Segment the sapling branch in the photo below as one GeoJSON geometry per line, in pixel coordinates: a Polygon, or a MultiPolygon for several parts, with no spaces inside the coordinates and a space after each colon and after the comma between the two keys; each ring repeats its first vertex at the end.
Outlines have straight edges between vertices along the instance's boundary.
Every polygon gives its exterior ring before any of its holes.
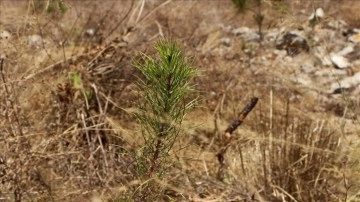
{"type": "Polygon", "coordinates": [[[136,115],[143,129],[143,136],[146,141],[138,163],[140,165],[143,172],[138,174],[151,178],[155,174],[163,173],[163,169],[168,166],[165,165],[167,154],[173,145],[180,132],[180,128],[183,118],[187,111],[191,109],[194,105],[196,100],[187,101],[188,94],[192,92],[189,82],[196,74],[195,69],[191,67],[181,50],[175,42],[166,40],[160,40],[155,47],[158,53],[159,57],[155,58],[143,54],[143,64],[138,64],[134,66],[143,74],[143,79],[139,79],[138,85],[140,92],[140,96],[144,98],[138,105],[140,111],[136,115]],[[150,166],[145,165],[148,163],[150,166]]]}

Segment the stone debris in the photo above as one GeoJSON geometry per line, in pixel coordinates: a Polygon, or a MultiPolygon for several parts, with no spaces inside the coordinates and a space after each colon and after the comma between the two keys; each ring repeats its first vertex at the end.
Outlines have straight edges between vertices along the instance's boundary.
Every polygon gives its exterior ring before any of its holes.
{"type": "Polygon", "coordinates": [[[336,68],[340,68],[341,69],[350,67],[351,65],[346,58],[341,55],[337,54],[333,54],[335,53],[331,54],[331,60],[333,64],[334,64],[336,68]]]}
{"type": "MultiPolygon", "coordinates": [[[[329,103],[334,102],[339,98],[338,94],[345,94],[350,99],[358,99],[360,95],[360,29],[349,27],[347,23],[341,19],[334,19],[320,20],[326,18],[323,8],[318,8],[309,16],[310,24],[306,21],[297,27],[299,29],[290,29],[287,27],[280,27],[263,30],[263,37],[262,46],[258,45],[259,34],[256,27],[241,27],[237,28],[233,26],[221,25],[220,29],[222,33],[218,40],[219,45],[221,50],[217,50],[219,54],[227,55],[233,49],[237,47],[233,44],[242,44],[241,50],[251,58],[247,66],[262,67],[263,71],[267,71],[276,65],[279,72],[274,72],[275,77],[290,81],[304,88],[307,95],[310,95],[321,102],[325,100],[329,103]],[[249,50],[255,54],[248,54],[249,50]]],[[[228,57],[235,60],[240,57],[228,57]]],[[[255,72],[262,72],[258,69],[254,69],[255,72]]]]}
{"type": "Polygon", "coordinates": [[[335,94],[337,93],[335,92],[339,92],[339,89],[347,89],[349,91],[350,89],[359,88],[360,82],[360,72],[357,72],[357,73],[350,77],[345,78],[338,82],[339,83],[334,83],[331,85],[331,89],[330,91],[335,94]]]}
{"type": "Polygon", "coordinates": [[[1,31],[0,34],[0,40],[9,40],[11,37],[11,33],[5,30],[3,31],[1,31]]]}
{"type": "Polygon", "coordinates": [[[348,46],[346,47],[337,53],[337,55],[341,56],[345,56],[353,52],[354,51],[354,47],[352,46],[348,46]]]}
{"type": "Polygon", "coordinates": [[[348,88],[341,87],[334,89],[332,93],[333,94],[340,94],[349,93],[350,89],[348,88]]]}
{"type": "Polygon", "coordinates": [[[28,45],[30,46],[39,48],[40,47],[43,45],[43,40],[41,36],[39,35],[32,35],[28,36],[28,45]]]}
{"type": "Polygon", "coordinates": [[[334,19],[334,20],[329,21],[327,24],[328,27],[333,29],[336,30],[344,29],[347,25],[348,24],[344,21],[340,19],[336,20],[338,19],[334,19]]]}
{"type": "Polygon", "coordinates": [[[255,29],[253,29],[246,27],[239,27],[241,28],[233,29],[230,32],[235,35],[238,36],[239,36],[245,41],[256,41],[260,39],[260,37],[258,33],[255,29]]]}
{"type": "Polygon", "coordinates": [[[227,37],[222,38],[220,40],[221,44],[228,47],[231,46],[231,39],[227,37]]]}
{"type": "Polygon", "coordinates": [[[86,30],[85,33],[86,36],[90,37],[95,35],[96,31],[94,28],[90,28],[86,30]]]}
{"type": "Polygon", "coordinates": [[[298,34],[299,33],[292,32],[288,32],[286,33],[280,37],[278,39],[276,42],[276,48],[280,50],[286,50],[288,55],[290,56],[294,56],[300,53],[302,50],[307,51],[310,49],[306,39],[298,34]]]}
{"type": "Polygon", "coordinates": [[[359,66],[360,68],[360,44],[355,44],[357,45],[353,46],[352,45],[353,51],[346,54],[346,56],[349,60],[354,66],[359,66]]]}
{"type": "Polygon", "coordinates": [[[324,10],[321,8],[317,8],[315,12],[311,14],[310,18],[309,16],[309,21],[319,20],[319,19],[324,17],[325,15],[324,10]]]}
{"type": "MultiPolygon", "coordinates": [[[[314,99],[321,96],[328,98],[340,94],[346,93],[350,97],[360,98],[360,29],[349,26],[344,20],[340,19],[327,18],[325,12],[322,8],[318,8],[312,13],[304,13],[306,19],[295,26],[286,25],[268,29],[263,27],[263,40],[260,46],[259,42],[260,37],[257,26],[254,24],[250,27],[243,26],[237,27],[235,25],[219,24],[216,31],[207,34],[203,41],[200,41],[196,50],[203,53],[217,54],[228,60],[234,60],[239,67],[248,67],[255,73],[253,75],[271,72],[280,80],[285,80],[301,87],[308,95],[313,95],[314,99]],[[275,66],[279,72],[274,72],[271,68],[275,66]],[[315,24],[308,22],[313,20],[315,24]]],[[[44,43],[49,45],[52,41],[35,34],[36,35],[24,36],[24,40],[29,46],[39,48],[43,47],[44,43]]],[[[90,26],[85,29],[83,34],[90,38],[96,37],[98,34],[94,26],[90,26]]],[[[11,39],[11,33],[5,30],[0,30],[0,43],[7,44],[6,40],[11,39]]],[[[108,73],[108,66],[104,66],[100,71],[108,73]]],[[[260,81],[258,85],[264,85],[260,81]]]]}

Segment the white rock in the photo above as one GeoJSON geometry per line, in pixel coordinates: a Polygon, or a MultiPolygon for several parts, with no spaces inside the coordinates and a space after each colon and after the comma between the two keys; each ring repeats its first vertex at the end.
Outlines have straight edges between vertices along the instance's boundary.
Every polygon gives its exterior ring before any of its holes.
{"type": "Polygon", "coordinates": [[[348,46],[346,47],[337,53],[337,55],[341,56],[345,56],[354,51],[354,47],[352,46],[348,46]]]}
{"type": "Polygon", "coordinates": [[[323,77],[327,79],[328,81],[337,80],[338,80],[339,76],[346,76],[348,75],[348,71],[345,70],[347,69],[336,69],[324,68],[326,69],[322,69],[315,72],[314,75],[318,77],[323,77]]]}
{"type": "Polygon", "coordinates": [[[219,28],[222,30],[223,30],[228,33],[233,33],[234,28],[230,25],[228,26],[226,26],[222,24],[218,26],[220,27],[219,28]]]}
{"type": "Polygon", "coordinates": [[[292,57],[288,56],[285,56],[283,59],[284,61],[288,63],[292,63],[293,61],[292,57]]]}
{"type": "Polygon", "coordinates": [[[310,63],[312,62],[304,61],[304,64],[300,65],[301,71],[307,74],[311,74],[315,72],[316,72],[317,68],[312,64],[310,63]]]}
{"type": "Polygon", "coordinates": [[[342,29],[347,26],[347,23],[345,21],[341,20],[330,20],[328,23],[328,25],[329,27],[337,30],[342,29]]]}
{"type": "Polygon", "coordinates": [[[91,28],[89,30],[88,28],[85,32],[86,35],[89,36],[94,36],[95,34],[95,29],[91,28]]]}
{"type": "Polygon", "coordinates": [[[241,27],[239,28],[233,29],[231,32],[231,33],[236,35],[240,35],[251,32],[251,29],[248,27],[241,27]]]}
{"type": "Polygon", "coordinates": [[[322,8],[317,8],[314,14],[313,12],[309,18],[309,20],[320,19],[318,18],[323,18],[325,14],[324,13],[324,12],[322,8]]]}
{"type": "Polygon", "coordinates": [[[358,34],[360,33],[360,29],[355,28],[351,30],[355,33],[359,33],[358,34]]]}
{"type": "Polygon", "coordinates": [[[283,33],[276,39],[275,44],[276,49],[285,50],[286,50],[288,55],[290,56],[294,56],[299,54],[302,51],[309,51],[310,48],[305,37],[302,36],[302,32],[298,31],[299,30],[295,30],[289,32],[283,33]]]}
{"type": "Polygon", "coordinates": [[[30,35],[28,38],[28,44],[31,46],[35,46],[37,47],[42,45],[43,41],[42,37],[39,35],[30,35]]]}
{"type": "Polygon", "coordinates": [[[221,38],[220,41],[222,45],[229,46],[231,45],[231,39],[227,37],[223,37],[225,38],[221,38]]]}
{"type": "Polygon", "coordinates": [[[341,88],[349,88],[354,87],[358,85],[360,85],[360,72],[357,72],[357,73],[350,77],[345,78],[339,82],[333,83],[331,86],[331,90],[329,91],[334,92],[336,89],[341,88]]]}
{"type": "Polygon", "coordinates": [[[258,40],[260,38],[259,34],[255,31],[247,27],[242,27],[235,29],[230,32],[233,34],[239,36],[246,41],[251,41],[258,40]]]}
{"type": "Polygon", "coordinates": [[[325,14],[322,8],[317,8],[315,14],[317,17],[323,18],[325,14]]]}
{"type": "Polygon", "coordinates": [[[1,32],[0,33],[0,40],[8,40],[12,37],[11,36],[10,32],[9,32],[5,30],[1,32]]]}
{"type": "Polygon", "coordinates": [[[330,57],[332,62],[336,67],[341,68],[346,68],[351,66],[351,65],[346,58],[340,55],[332,53],[330,57]]]}

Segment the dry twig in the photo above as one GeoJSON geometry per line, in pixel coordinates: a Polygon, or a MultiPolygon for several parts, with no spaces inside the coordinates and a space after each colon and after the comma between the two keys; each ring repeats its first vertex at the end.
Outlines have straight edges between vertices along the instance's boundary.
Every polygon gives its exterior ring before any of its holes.
{"type": "Polygon", "coordinates": [[[231,137],[232,132],[236,130],[242,123],[245,119],[246,117],[256,105],[258,101],[259,98],[255,97],[253,97],[240,114],[238,119],[233,122],[233,123],[229,125],[222,137],[222,142],[220,152],[218,152],[217,157],[219,162],[221,166],[225,166],[225,162],[224,155],[227,149],[231,144],[232,136],[231,137]]]}

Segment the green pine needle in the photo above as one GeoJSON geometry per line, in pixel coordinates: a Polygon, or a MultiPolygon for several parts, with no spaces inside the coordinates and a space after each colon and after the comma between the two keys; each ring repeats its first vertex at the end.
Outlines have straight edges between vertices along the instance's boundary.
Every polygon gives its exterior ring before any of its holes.
{"type": "MultiPolygon", "coordinates": [[[[143,100],[138,105],[139,110],[135,114],[141,124],[145,143],[141,157],[142,161],[151,161],[141,163],[150,163],[150,165],[157,166],[159,173],[166,165],[159,166],[157,162],[166,162],[161,159],[166,157],[168,152],[171,148],[180,133],[182,121],[186,113],[194,107],[196,103],[196,99],[188,101],[188,95],[194,91],[190,83],[196,74],[196,70],[189,63],[182,51],[179,47],[176,42],[170,40],[162,39],[156,43],[155,48],[158,53],[158,58],[154,58],[142,53],[142,64],[139,63],[134,66],[143,74],[142,79],[138,79],[137,85],[140,91],[140,96],[143,100]]],[[[148,166],[147,174],[154,171],[148,166]]]]}

